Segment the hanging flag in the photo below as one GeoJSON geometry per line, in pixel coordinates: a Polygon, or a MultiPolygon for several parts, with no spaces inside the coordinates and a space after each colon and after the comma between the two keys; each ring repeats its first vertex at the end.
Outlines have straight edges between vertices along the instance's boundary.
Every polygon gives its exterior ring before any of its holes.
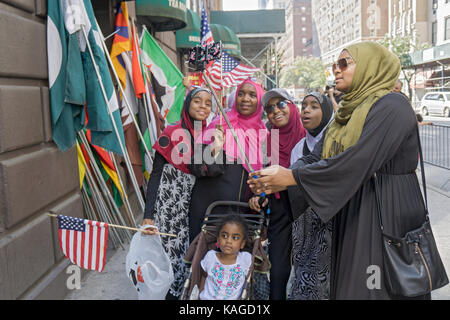
{"type": "Polygon", "coordinates": [[[205,70],[205,74],[211,82],[212,86],[215,90],[221,90],[222,87],[227,88],[237,86],[252,75],[255,71],[260,71],[260,69],[248,66],[240,63],[224,51],[222,54],[222,59],[215,61],[210,69],[205,70]]]}
{"type": "Polygon", "coordinates": [[[83,268],[102,272],[105,265],[105,263],[108,235],[108,224],[79,218],[58,215],[58,229],[60,246],[63,253],[71,262],[83,268]]]}
{"type": "Polygon", "coordinates": [[[201,45],[204,46],[210,43],[214,43],[214,41],[212,33],[209,26],[206,10],[205,9],[203,5],[202,9],[201,26],[201,45]]]}
{"type": "Polygon", "coordinates": [[[161,98],[162,103],[163,105],[160,111],[161,115],[165,118],[167,124],[171,124],[179,120],[181,116],[181,111],[184,98],[185,88],[183,85],[182,74],[175,65],[159,46],[146,29],[144,29],[143,36],[141,42],[141,54],[142,62],[145,67],[149,68],[159,85],[165,89],[165,93],[161,98]]]}
{"type": "Polygon", "coordinates": [[[83,69],[86,83],[87,97],[86,101],[89,118],[86,127],[92,131],[92,143],[105,149],[123,156],[120,144],[124,145],[124,137],[118,102],[102,45],[91,3],[89,0],[71,0],[72,7],[76,6],[75,3],[80,7],[76,10],[72,9],[74,13],[80,14],[80,25],[74,28],[79,34],[81,55],[83,59],[83,69]],[[89,44],[94,56],[95,62],[100,73],[101,83],[97,76],[93,62],[89,51],[88,44],[89,44]],[[83,26],[88,38],[88,42],[85,41],[83,26]],[[102,83],[106,96],[106,102],[101,85],[102,83]],[[109,114],[111,113],[116,129],[109,114]]]}
{"type": "Polygon", "coordinates": [[[137,34],[133,24],[132,31],[132,37],[133,35],[132,44],[132,73],[133,83],[135,90],[136,95],[138,98],[142,98],[142,94],[145,93],[145,83],[142,72],[141,68],[140,55],[140,49],[138,45],[137,34]]]}
{"type": "Polygon", "coordinates": [[[77,149],[77,154],[79,171],[80,185],[80,190],[82,187],[86,172],[86,162],[84,158],[83,153],[78,143],[78,142],[76,143],[77,149]]]}
{"type": "Polygon", "coordinates": [[[145,90],[144,83],[137,55],[139,54],[134,35],[134,31],[132,39],[129,35],[128,11],[126,2],[122,1],[118,6],[116,18],[116,31],[119,31],[114,36],[114,40],[111,51],[111,57],[114,55],[113,64],[125,93],[125,97],[121,96],[121,112],[120,112],[124,134],[125,144],[138,185],[141,186],[143,181],[142,170],[142,161],[139,147],[138,134],[133,119],[134,115],[137,111],[136,94],[142,95],[145,90]],[[136,89],[131,79],[132,77],[141,89],[136,89]],[[132,53],[133,61],[129,61],[129,52],[132,53]],[[125,104],[125,99],[129,103],[130,111],[125,104]],[[140,82],[138,77],[137,72],[139,72],[140,78],[140,82]],[[118,62],[118,65],[114,63],[114,61],[118,62]]]}
{"type": "Polygon", "coordinates": [[[132,44],[129,29],[128,11],[126,2],[122,0],[117,6],[117,11],[115,23],[115,29],[116,33],[113,41],[110,54],[112,62],[122,86],[124,89],[126,86],[126,67],[121,54],[124,52],[132,51],[132,44]]]}
{"type": "Polygon", "coordinates": [[[76,132],[83,127],[83,108],[86,98],[85,82],[83,73],[78,71],[83,69],[79,46],[77,36],[74,32],[69,32],[66,28],[62,1],[48,1],[47,36],[48,69],[49,79],[50,104],[52,131],[53,140],[63,152],[76,144],[76,132]]]}

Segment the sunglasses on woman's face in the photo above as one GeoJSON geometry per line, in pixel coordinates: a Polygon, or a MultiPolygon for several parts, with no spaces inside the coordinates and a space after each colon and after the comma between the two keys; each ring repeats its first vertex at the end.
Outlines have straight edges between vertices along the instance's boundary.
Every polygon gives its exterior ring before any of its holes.
{"type": "Polygon", "coordinates": [[[350,60],[353,58],[349,57],[344,57],[346,58],[339,59],[337,62],[333,63],[332,68],[333,74],[339,66],[340,71],[345,71],[347,68],[349,64],[347,61],[349,58],[350,60]]]}
{"type": "Polygon", "coordinates": [[[287,107],[288,103],[284,100],[283,100],[281,101],[280,101],[274,105],[269,105],[264,108],[264,111],[268,114],[274,112],[276,106],[279,110],[285,109],[287,107]]]}

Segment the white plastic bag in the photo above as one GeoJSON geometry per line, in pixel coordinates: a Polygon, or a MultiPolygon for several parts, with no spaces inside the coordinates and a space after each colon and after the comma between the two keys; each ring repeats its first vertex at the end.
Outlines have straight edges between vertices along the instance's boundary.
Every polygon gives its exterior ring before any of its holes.
{"type": "MultiPolygon", "coordinates": [[[[141,232],[137,232],[133,237],[126,259],[126,272],[132,283],[135,287],[138,293],[139,300],[164,300],[169,289],[174,280],[173,269],[169,258],[162,245],[161,240],[159,235],[146,235],[141,232]]],[[[149,225],[140,227],[146,229],[149,225]]]]}

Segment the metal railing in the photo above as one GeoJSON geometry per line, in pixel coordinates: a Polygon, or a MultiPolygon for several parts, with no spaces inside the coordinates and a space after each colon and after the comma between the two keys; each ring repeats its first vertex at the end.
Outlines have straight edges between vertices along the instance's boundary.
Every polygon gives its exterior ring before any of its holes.
{"type": "Polygon", "coordinates": [[[421,140],[424,162],[429,164],[450,170],[450,126],[440,125],[426,125],[419,128],[421,140]]]}

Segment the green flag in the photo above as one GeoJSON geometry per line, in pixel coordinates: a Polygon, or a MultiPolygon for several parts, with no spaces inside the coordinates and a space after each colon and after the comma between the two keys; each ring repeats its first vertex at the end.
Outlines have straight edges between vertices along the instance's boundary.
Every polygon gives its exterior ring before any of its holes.
{"type": "Polygon", "coordinates": [[[105,100],[99,80],[88,48],[84,40],[84,35],[80,34],[81,39],[80,46],[83,63],[83,68],[87,91],[87,97],[86,101],[88,117],[88,122],[86,127],[92,131],[92,143],[105,149],[123,155],[119,140],[125,147],[123,130],[118,101],[108,67],[100,36],[90,0],[81,0],[77,2],[81,6],[80,11],[83,16],[82,21],[88,37],[88,41],[92,50],[96,64],[98,68],[103,86],[106,92],[107,102],[105,100]],[[107,109],[110,110],[117,128],[117,133],[115,130],[107,109]]]}
{"type": "Polygon", "coordinates": [[[83,74],[78,71],[82,69],[82,62],[76,34],[68,32],[65,25],[64,13],[63,9],[64,3],[60,1],[52,1],[48,0],[47,34],[48,70],[49,78],[50,104],[53,140],[59,148],[64,151],[75,145],[76,139],[76,132],[81,129],[84,123],[84,105],[86,98],[83,74]]]}
{"type": "Polygon", "coordinates": [[[159,46],[146,29],[145,28],[141,42],[141,53],[142,63],[149,68],[155,78],[158,82],[160,86],[165,88],[165,93],[161,98],[162,103],[161,114],[166,120],[167,123],[171,124],[179,120],[181,116],[181,112],[183,104],[185,89],[182,82],[183,75],[182,74],[175,65],[159,46]]]}

